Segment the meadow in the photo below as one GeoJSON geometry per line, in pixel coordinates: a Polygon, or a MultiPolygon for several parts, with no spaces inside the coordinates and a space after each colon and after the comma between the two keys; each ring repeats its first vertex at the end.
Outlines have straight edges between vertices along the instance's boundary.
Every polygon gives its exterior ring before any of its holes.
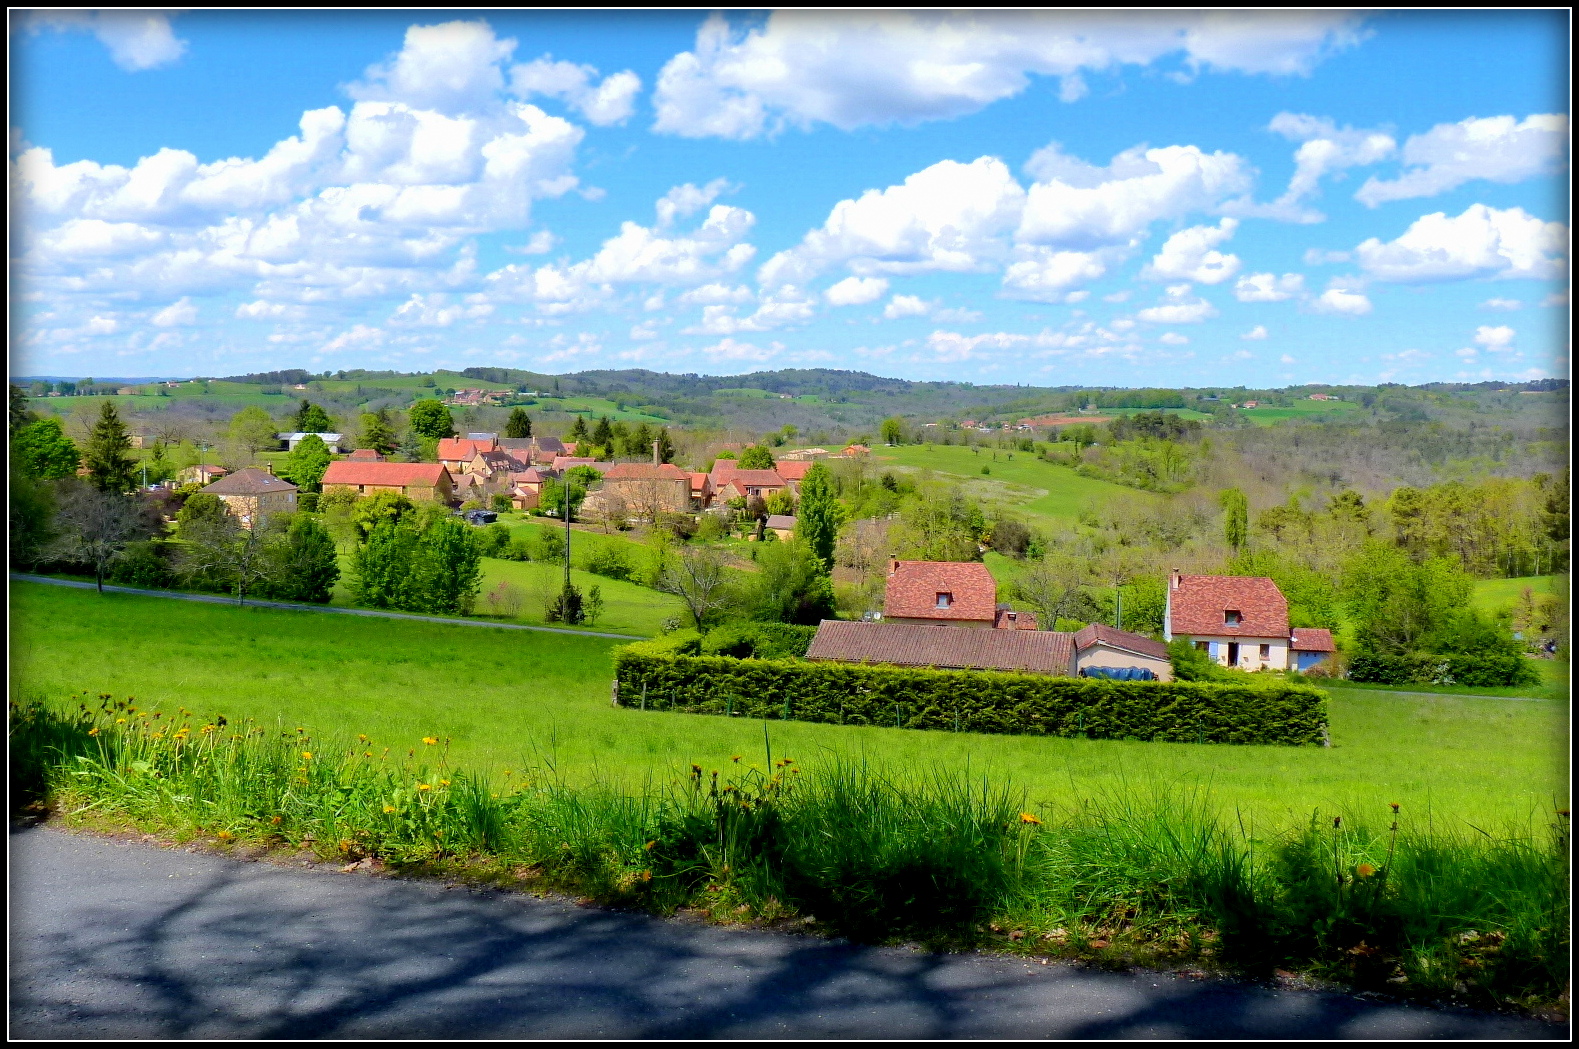
{"type": "MultiPolygon", "coordinates": [[[[668,782],[690,765],[725,769],[736,755],[753,764],[763,756],[763,723],[611,707],[611,640],[188,603],[153,597],[93,593],[15,582],[12,586],[12,693],[59,698],[78,692],[138,697],[138,704],[302,727],[310,735],[364,732],[396,752],[417,748],[423,736],[448,739],[452,762],[492,775],[551,765],[572,782],[598,779],[629,787],[668,782]]],[[[1264,827],[1287,828],[1309,820],[1313,811],[1379,821],[1393,801],[1411,818],[1448,833],[1520,824],[1567,801],[1567,704],[1559,701],[1482,699],[1335,689],[1330,692],[1331,748],[1216,746],[993,736],[770,721],[772,750],[813,769],[843,757],[904,769],[966,773],[1025,791],[1030,810],[1055,817],[1106,796],[1160,800],[1204,791],[1214,812],[1264,827]]]]}
{"type": "Polygon", "coordinates": [[[1085,477],[1066,466],[1049,463],[1032,453],[983,448],[973,452],[969,447],[953,445],[910,445],[874,449],[873,457],[878,467],[892,464],[960,479],[973,496],[1010,502],[1034,523],[1053,530],[1071,526],[1082,510],[1095,501],[1121,494],[1142,499],[1159,497],[1099,479],[1085,477]],[[983,466],[991,472],[983,475],[983,466]]]}

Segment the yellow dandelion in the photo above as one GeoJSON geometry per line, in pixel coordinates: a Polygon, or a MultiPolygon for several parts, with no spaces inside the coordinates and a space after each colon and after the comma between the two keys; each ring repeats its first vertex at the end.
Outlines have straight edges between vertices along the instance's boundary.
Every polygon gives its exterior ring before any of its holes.
{"type": "Polygon", "coordinates": [[[423,737],[422,742],[427,745],[436,745],[439,741],[433,737],[423,737]]]}
{"type": "Polygon", "coordinates": [[[302,754],[304,760],[312,760],[313,756],[312,752],[308,751],[303,751],[302,754]]]}
{"type": "Polygon", "coordinates": [[[372,755],[370,751],[368,751],[364,753],[364,757],[370,758],[372,755]]]}
{"type": "Polygon", "coordinates": [[[730,760],[735,763],[740,762],[742,756],[738,755],[734,755],[730,760]]]}
{"type": "Polygon", "coordinates": [[[417,786],[418,791],[427,791],[432,789],[430,785],[424,783],[417,786]]]}
{"type": "Polygon", "coordinates": [[[217,838],[222,841],[228,841],[233,838],[233,834],[228,831],[222,830],[217,833],[217,838]]]}
{"type": "Polygon", "coordinates": [[[440,785],[446,787],[450,785],[450,780],[441,780],[440,785]]]}
{"type": "Polygon", "coordinates": [[[99,733],[99,729],[96,727],[87,732],[90,737],[95,736],[99,733]]]}
{"type": "Polygon", "coordinates": [[[1363,878],[1371,876],[1375,873],[1376,868],[1369,864],[1361,863],[1356,869],[1357,876],[1363,878]]]}
{"type": "Polygon", "coordinates": [[[359,734],[358,737],[359,741],[365,743],[368,741],[369,737],[365,734],[359,734]]]}
{"type": "Polygon", "coordinates": [[[276,815],[270,819],[271,824],[275,825],[279,825],[282,821],[282,816],[276,815]]]}
{"type": "Polygon", "coordinates": [[[383,810],[385,814],[393,813],[397,811],[394,806],[386,805],[383,810]]]}
{"type": "Polygon", "coordinates": [[[1039,825],[1043,822],[1035,815],[1028,813],[1021,813],[1019,818],[1022,824],[1035,825],[1039,825]]]}
{"type": "Polygon", "coordinates": [[[122,724],[126,723],[127,719],[123,717],[116,719],[116,724],[122,724]]]}

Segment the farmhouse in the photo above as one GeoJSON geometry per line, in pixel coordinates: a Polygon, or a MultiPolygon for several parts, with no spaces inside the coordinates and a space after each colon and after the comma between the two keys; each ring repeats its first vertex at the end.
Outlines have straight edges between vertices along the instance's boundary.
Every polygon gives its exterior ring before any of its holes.
{"type": "Polygon", "coordinates": [[[1077,633],[1025,629],[1009,630],[984,630],[953,626],[929,626],[888,622],[878,623],[822,621],[807,653],[807,660],[818,661],[885,664],[899,666],[1020,672],[1065,677],[1106,675],[1123,671],[1142,679],[1173,680],[1164,645],[1138,635],[1104,626],[1088,627],[1077,633]]]}
{"type": "Polygon", "coordinates": [[[642,517],[650,518],[661,512],[687,513],[693,509],[691,474],[669,463],[621,463],[609,467],[604,473],[601,492],[622,499],[631,512],[642,517]]]}
{"type": "Polygon", "coordinates": [[[465,472],[466,465],[471,462],[478,452],[492,452],[497,450],[497,440],[491,437],[482,439],[460,438],[443,438],[437,443],[437,461],[453,475],[457,476],[465,472]]]}
{"type": "Polygon", "coordinates": [[[348,490],[360,495],[372,495],[382,492],[395,492],[415,501],[434,501],[447,504],[453,500],[454,484],[450,471],[438,463],[399,463],[338,460],[330,463],[322,481],[323,491],[348,490]]]}
{"type": "Polygon", "coordinates": [[[1185,637],[1223,666],[1252,671],[1263,669],[1306,669],[1330,657],[1335,648],[1329,631],[1310,628],[1290,629],[1287,601],[1271,578],[1259,577],[1181,575],[1176,569],[1170,575],[1164,622],[1164,638],[1185,637]]]}
{"type": "Polygon", "coordinates": [[[883,616],[890,623],[981,628],[1000,626],[1016,630],[1023,624],[1000,616],[995,582],[985,565],[977,562],[943,562],[890,560],[883,616]]]}
{"type": "Polygon", "coordinates": [[[221,478],[201,489],[202,493],[217,496],[225,505],[227,512],[236,516],[242,526],[250,529],[270,516],[295,511],[298,490],[296,486],[261,469],[247,468],[221,478]]]}
{"type": "Polygon", "coordinates": [[[178,475],[178,479],[183,483],[195,483],[206,485],[227,474],[228,470],[222,466],[210,464],[199,464],[182,469],[178,475]]]}

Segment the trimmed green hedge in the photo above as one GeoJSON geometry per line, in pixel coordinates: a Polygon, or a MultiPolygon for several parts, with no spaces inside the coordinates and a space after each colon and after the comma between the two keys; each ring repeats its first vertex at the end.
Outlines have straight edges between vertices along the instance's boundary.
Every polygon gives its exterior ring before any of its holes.
{"type": "Polygon", "coordinates": [[[1401,656],[1359,654],[1350,659],[1349,678],[1357,682],[1395,685],[1420,684],[1457,685],[1475,687],[1517,687],[1539,683],[1539,675],[1528,659],[1519,655],[1475,656],[1455,654],[1420,654],[1401,656]]]}
{"type": "Polygon", "coordinates": [[[695,713],[925,729],[1155,741],[1298,745],[1322,743],[1327,723],[1325,694],[1311,687],[1282,683],[1249,686],[1196,682],[1125,682],[1010,673],[915,669],[850,664],[680,655],[654,652],[652,643],[640,643],[615,650],[617,701],[622,706],[695,713]]]}

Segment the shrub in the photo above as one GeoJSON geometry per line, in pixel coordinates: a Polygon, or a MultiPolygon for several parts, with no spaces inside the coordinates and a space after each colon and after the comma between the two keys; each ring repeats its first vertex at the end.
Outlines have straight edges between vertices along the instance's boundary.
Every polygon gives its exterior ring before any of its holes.
{"type": "Polygon", "coordinates": [[[155,541],[144,541],[130,544],[121,555],[111,564],[107,575],[110,582],[118,585],[142,588],[167,588],[173,585],[174,574],[164,554],[164,545],[155,541]]]}
{"type": "Polygon", "coordinates": [[[631,578],[634,568],[624,549],[622,544],[593,544],[581,567],[591,573],[619,580],[627,580],[631,578]]]}
{"type": "Polygon", "coordinates": [[[525,562],[531,560],[531,544],[523,539],[517,538],[511,540],[507,547],[496,556],[510,561],[525,562]]]}
{"type": "Polygon", "coordinates": [[[993,672],[978,672],[718,657],[653,655],[628,645],[616,651],[615,664],[620,696],[644,694],[659,708],[695,713],[992,733],[1031,734],[1154,741],[1300,745],[1322,742],[1326,728],[1326,701],[1323,692],[1274,678],[1263,684],[1129,682],[993,672]]]}
{"type": "Polygon", "coordinates": [[[484,527],[477,532],[477,539],[479,550],[482,556],[500,558],[511,545],[511,538],[509,530],[504,524],[494,523],[484,527]]]}
{"type": "Polygon", "coordinates": [[[1356,682],[1396,685],[1418,684],[1459,685],[1473,687],[1517,687],[1537,684],[1540,676],[1528,659],[1518,655],[1475,656],[1456,654],[1421,654],[1396,656],[1362,653],[1354,656],[1350,663],[1349,677],[1356,682]]]}

